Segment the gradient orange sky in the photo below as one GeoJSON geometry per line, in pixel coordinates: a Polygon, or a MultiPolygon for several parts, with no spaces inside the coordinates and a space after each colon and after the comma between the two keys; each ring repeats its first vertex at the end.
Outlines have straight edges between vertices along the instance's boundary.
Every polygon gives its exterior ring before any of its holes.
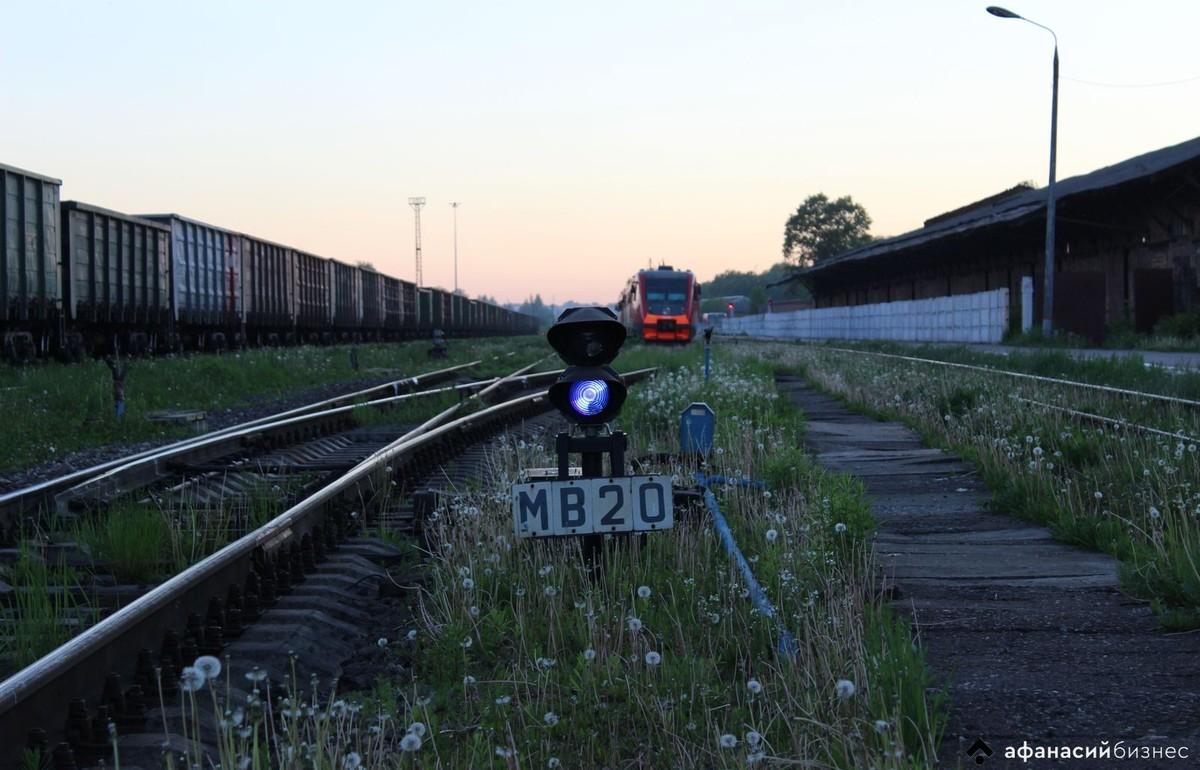
{"type": "MultiPolygon", "coordinates": [[[[1027,180],[1046,184],[1052,38],[1030,24],[988,16],[984,2],[948,1],[603,3],[170,3],[0,0],[5,42],[0,48],[0,161],[64,179],[63,196],[130,212],[174,211],[346,261],[369,260],[386,273],[413,277],[413,220],[407,197],[424,195],[425,283],[452,288],[450,200],[459,200],[460,287],[515,302],[538,290],[546,300],[614,301],[625,278],[651,261],[694,269],[704,280],[725,269],[764,269],[779,259],[783,222],[808,194],[851,195],[868,208],[878,235],[918,228],[925,218],[1027,180]]],[[[1170,87],[1091,86],[1070,78],[1128,85],[1199,77],[1200,1],[1013,0],[1007,7],[1056,29],[1062,46],[1059,149],[1060,179],[1200,135],[1200,78],[1170,87]]]]}

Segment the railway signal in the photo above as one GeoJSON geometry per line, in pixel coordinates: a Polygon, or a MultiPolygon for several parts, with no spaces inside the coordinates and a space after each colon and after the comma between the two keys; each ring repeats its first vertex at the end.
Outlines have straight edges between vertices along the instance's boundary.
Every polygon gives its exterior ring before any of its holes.
{"type": "Polygon", "coordinates": [[[547,333],[547,340],[568,366],[548,391],[549,401],[575,426],[573,430],[556,435],[557,479],[515,484],[512,489],[512,509],[517,537],[588,535],[591,549],[597,548],[600,534],[668,529],[673,526],[672,492],[670,479],[661,475],[625,476],[626,434],[618,431],[603,431],[603,426],[618,414],[627,394],[624,379],[610,366],[625,340],[627,330],[607,307],[581,307],[565,310],[547,333]],[[569,458],[576,453],[580,455],[579,473],[573,473],[569,458]],[[604,467],[604,455],[609,457],[607,474],[604,467]]]}
{"type": "Polygon", "coordinates": [[[549,343],[568,366],[549,390],[550,402],[571,421],[581,425],[600,425],[611,421],[620,410],[626,396],[626,387],[623,379],[609,365],[617,355],[626,338],[626,330],[612,311],[604,307],[582,307],[566,309],[547,333],[549,343]]]}

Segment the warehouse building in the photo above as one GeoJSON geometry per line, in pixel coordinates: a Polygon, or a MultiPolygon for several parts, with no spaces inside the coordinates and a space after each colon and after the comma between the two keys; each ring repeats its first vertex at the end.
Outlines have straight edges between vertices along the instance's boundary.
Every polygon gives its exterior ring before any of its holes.
{"type": "MultiPolygon", "coordinates": [[[[1100,342],[1108,326],[1128,317],[1139,332],[1150,332],[1160,318],[1200,306],[1200,137],[1057,183],[1057,228],[1054,326],[1100,342]]],[[[1021,280],[1028,275],[1034,280],[1033,326],[1041,325],[1046,205],[1046,189],[1021,185],[926,221],[922,228],[838,255],[792,274],[812,291],[818,308],[846,306],[960,295],[1007,288],[1013,325],[1021,324],[1021,280]]]]}

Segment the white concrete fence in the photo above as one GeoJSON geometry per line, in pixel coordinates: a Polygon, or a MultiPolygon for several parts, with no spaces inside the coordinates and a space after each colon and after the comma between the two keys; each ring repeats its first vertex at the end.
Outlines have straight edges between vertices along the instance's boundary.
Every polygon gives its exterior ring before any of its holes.
{"type": "Polygon", "coordinates": [[[801,310],[722,319],[720,333],[802,339],[877,339],[884,340],[999,343],[1008,330],[1009,318],[1008,288],[1003,288],[981,293],[862,305],[801,310]]]}

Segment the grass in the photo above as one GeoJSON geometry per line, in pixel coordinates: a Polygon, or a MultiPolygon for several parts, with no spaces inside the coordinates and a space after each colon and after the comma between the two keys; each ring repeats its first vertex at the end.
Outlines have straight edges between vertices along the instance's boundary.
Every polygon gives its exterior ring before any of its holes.
{"type": "Polygon", "coordinates": [[[438,514],[417,628],[399,628],[397,651],[413,678],[392,684],[399,703],[398,724],[420,722],[428,728],[421,751],[398,757],[402,765],[482,767],[611,766],[633,761],[648,767],[733,767],[780,757],[809,759],[838,767],[921,767],[941,728],[940,705],[926,694],[927,676],[906,627],[881,607],[874,592],[861,487],[815,468],[804,455],[787,453],[804,421],[777,398],[767,366],[722,366],[707,385],[698,373],[696,351],[646,351],[635,348],[619,362],[631,367],[645,354],[668,367],[653,382],[633,390],[622,414],[635,456],[673,445],[679,410],[692,400],[706,400],[721,415],[714,469],[729,476],[767,474],[787,485],[772,492],[725,488],[718,494],[758,577],[803,649],[798,659],[776,655],[776,625],[754,610],[733,566],[706,520],[679,520],[673,530],[643,537],[607,539],[599,569],[590,570],[578,540],[514,541],[506,491],[520,467],[552,465],[547,447],[510,445],[495,458],[500,468],[493,486],[438,514]]]}
{"type": "Polygon", "coordinates": [[[882,352],[973,365],[1140,391],[1196,400],[1200,400],[1200,372],[1188,370],[1173,370],[1157,366],[1148,366],[1140,356],[1097,358],[1076,358],[1063,351],[1050,349],[1014,352],[1006,354],[981,352],[965,346],[928,345],[879,341],[875,342],[836,342],[834,347],[882,352]]]}
{"type": "MultiPolygon", "coordinates": [[[[216,764],[223,768],[492,767],[743,767],[802,761],[818,767],[919,768],[930,764],[946,714],[909,627],[886,608],[877,592],[869,538],[873,525],[860,483],[823,470],[795,447],[805,420],[774,389],[772,365],[721,360],[707,384],[700,373],[697,349],[662,352],[634,348],[617,363],[627,369],[651,359],[665,367],[656,379],[633,390],[622,417],[634,457],[672,448],[682,406],[703,399],[718,411],[719,427],[711,463],[713,473],[767,479],[770,489],[724,486],[714,491],[758,580],[801,649],[795,657],[778,652],[778,627],[747,600],[747,588],[706,518],[677,512],[676,528],[643,536],[606,538],[599,561],[587,558],[578,539],[521,541],[514,538],[507,488],[521,468],[551,465],[549,443],[504,441],[492,455],[493,479],[437,512],[428,526],[429,546],[407,543],[425,571],[415,618],[380,642],[405,676],[381,679],[372,692],[344,697],[293,670],[286,695],[198,670],[221,661],[199,659],[180,694],[181,724],[171,728],[194,737],[215,712],[216,764]]],[[[206,764],[194,746],[192,756],[166,756],[167,767],[206,764]]]]}
{"type": "MultiPolygon", "coordinates": [[[[1200,437],[1200,417],[1190,409],[1165,406],[1134,397],[1089,395],[1092,400],[1081,404],[1076,389],[1050,383],[1021,382],[980,372],[953,370],[928,364],[858,356],[816,347],[777,348],[779,357],[802,365],[813,383],[880,417],[902,420],[923,433],[928,442],[955,450],[978,467],[993,494],[995,508],[1043,524],[1062,540],[1111,554],[1121,561],[1123,582],[1134,593],[1153,600],[1165,626],[1175,629],[1200,625],[1200,455],[1196,441],[1151,434],[1127,427],[1076,421],[1062,412],[1033,404],[1064,405],[1200,437]]],[[[759,353],[776,355],[774,348],[759,353]]]]}
{"type": "Polygon", "coordinates": [[[119,422],[114,416],[110,372],[102,361],[68,365],[48,363],[25,367],[0,367],[0,396],[5,406],[5,425],[0,443],[0,472],[10,471],[61,458],[70,452],[100,446],[188,436],[187,428],[169,427],[149,421],[147,414],[164,409],[197,409],[210,412],[285,397],[296,392],[341,382],[381,381],[438,369],[479,358],[486,361],[472,373],[482,377],[510,371],[542,354],[543,342],[535,337],[451,341],[448,360],[436,361],[427,359],[428,342],[358,345],[359,370],[351,368],[349,346],[258,349],[220,355],[134,359],[125,382],[126,416],[119,422]],[[514,349],[517,356],[489,360],[514,349]]]}
{"type": "Polygon", "coordinates": [[[30,546],[22,545],[15,561],[0,568],[0,578],[13,588],[11,603],[4,611],[5,619],[3,634],[0,638],[0,659],[15,669],[28,665],[73,637],[89,621],[89,612],[80,600],[81,589],[79,573],[67,565],[61,554],[51,561],[30,546]]]}

